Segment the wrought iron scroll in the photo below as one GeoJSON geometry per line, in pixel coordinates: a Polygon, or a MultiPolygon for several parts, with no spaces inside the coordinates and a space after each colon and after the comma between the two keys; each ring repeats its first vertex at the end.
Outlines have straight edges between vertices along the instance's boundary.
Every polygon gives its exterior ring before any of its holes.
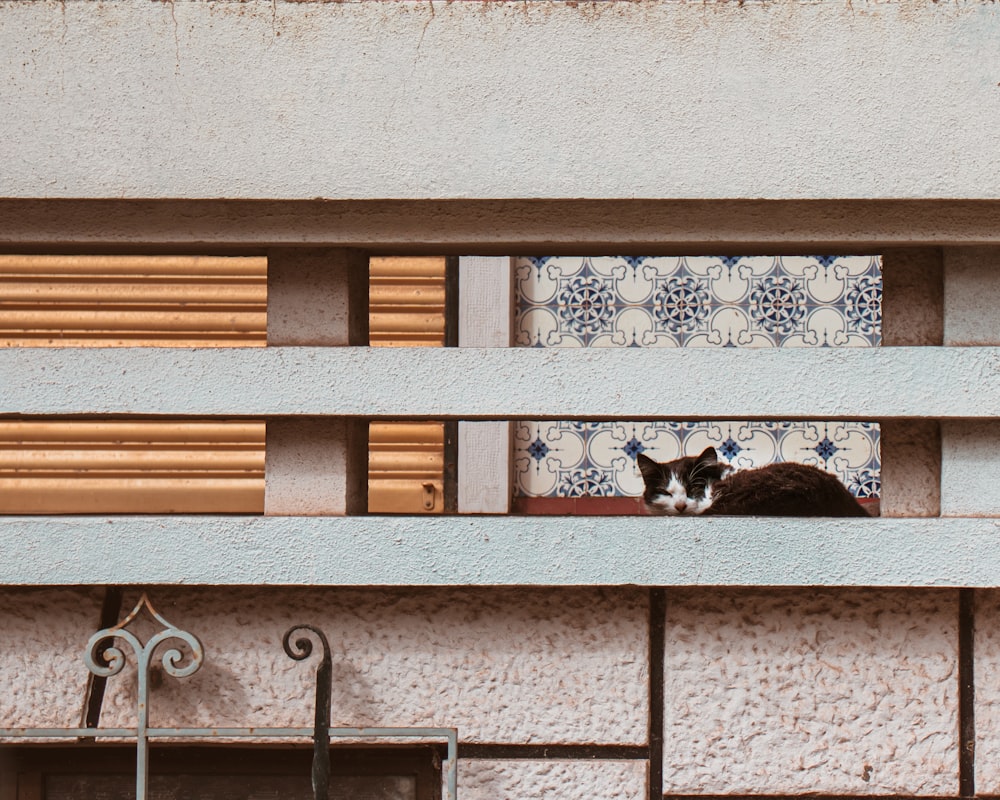
{"type": "Polygon", "coordinates": [[[227,739],[268,740],[290,738],[299,740],[312,738],[314,743],[313,785],[315,797],[326,800],[329,781],[330,739],[406,739],[446,742],[447,753],[442,768],[442,800],[457,800],[457,753],[458,735],[456,728],[386,727],[329,727],[332,689],[332,669],[329,642],[321,631],[310,625],[296,625],[283,638],[284,651],[294,660],[303,661],[312,653],[312,643],[305,635],[291,642],[296,631],[311,632],[323,645],[323,656],[317,670],[317,684],[314,728],[177,728],[149,728],[149,674],[154,655],[161,644],[173,640],[191,650],[187,655],[175,646],[162,653],[162,665],[167,673],[176,677],[187,677],[199,669],[205,658],[203,646],[195,636],[174,626],[156,611],[144,593],[136,606],[118,625],[98,631],[90,638],[84,656],[87,666],[96,676],[109,677],[119,674],[125,666],[127,656],[116,640],[127,642],[137,659],[137,728],[0,728],[0,739],[63,739],[72,738],[137,740],[136,799],[145,800],[148,793],[148,744],[150,739],[165,738],[200,742],[227,739]],[[164,628],[143,643],[128,627],[144,609],[164,628]]]}
{"type": "Polygon", "coordinates": [[[187,655],[174,646],[164,652],[161,663],[166,672],[175,677],[187,677],[199,669],[204,659],[204,650],[199,640],[192,634],[177,628],[156,611],[145,593],[127,617],[115,626],[98,631],[89,640],[84,657],[85,662],[92,673],[101,677],[111,677],[121,672],[126,662],[125,652],[113,642],[117,639],[127,642],[137,658],[137,721],[136,794],[137,800],[145,800],[147,793],[148,726],[149,704],[148,700],[149,672],[154,653],[161,644],[173,640],[185,644],[191,652],[187,655]],[[143,608],[165,628],[152,636],[144,643],[127,628],[138,616],[143,608]],[[188,656],[189,662],[183,663],[188,656]]]}
{"type": "Polygon", "coordinates": [[[316,671],[316,682],[313,743],[312,784],[315,800],[327,800],[329,789],[330,763],[330,735],[329,731],[330,721],[332,686],[332,664],[329,643],[324,633],[314,626],[304,624],[291,627],[283,636],[282,645],[285,652],[292,660],[303,661],[311,655],[313,648],[312,641],[304,636],[291,641],[291,637],[297,632],[308,631],[315,635],[320,641],[323,649],[321,661],[316,671]]]}

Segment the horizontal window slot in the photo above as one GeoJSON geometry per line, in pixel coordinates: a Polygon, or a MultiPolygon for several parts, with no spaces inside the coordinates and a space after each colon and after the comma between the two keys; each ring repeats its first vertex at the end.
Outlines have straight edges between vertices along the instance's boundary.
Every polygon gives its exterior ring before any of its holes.
{"type": "Polygon", "coordinates": [[[260,257],[105,256],[33,256],[9,255],[0,258],[0,347],[176,346],[263,346],[266,342],[267,298],[267,258],[260,257]]]}
{"type": "Polygon", "coordinates": [[[149,421],[136,423],[125,421],[0,421],[0,513],[263,513],[265,424],[261,422],[191,422],[149,421]]]}

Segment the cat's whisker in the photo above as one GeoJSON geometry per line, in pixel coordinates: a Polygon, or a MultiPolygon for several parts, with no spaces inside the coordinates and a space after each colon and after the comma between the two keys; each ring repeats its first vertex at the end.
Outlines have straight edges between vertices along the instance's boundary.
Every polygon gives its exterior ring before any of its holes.
{"type": "Polygon", "coordinates": [[[698,464],[693,468],[689,474],[689,480],[692,480],[696,478],[701,477],[702,473],[706,470],[708,466],[706,463],[703,462],[698,464]]]}

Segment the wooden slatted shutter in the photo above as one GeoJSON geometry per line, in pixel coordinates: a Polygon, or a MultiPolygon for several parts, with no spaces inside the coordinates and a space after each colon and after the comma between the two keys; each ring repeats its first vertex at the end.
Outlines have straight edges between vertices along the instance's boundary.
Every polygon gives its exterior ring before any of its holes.
{"type": "MultiPolygon", "coordinates": [[[[0,513],[262,513],[264,501],[264,421],[226,421],[21,420],[0,422],[0,513]]],[[[261,257],[127,256],[38,256],[0,255],[0,346],[11,347],[210,347],[263,346],[266,342],[267,260],[261,257]]]]}
{"type": "MultiPolygon", "coordinates": [[[[371,513],[441,513],[444,509],[444,469],[445,429],[443,423],[418,423],[389,422],[369,424],[368,506],[371,513]]],[[[379,257],[370,259],[369,318],[371,346],[444,346],[445,336],[446,259],[442,257],[379,257]]]]}

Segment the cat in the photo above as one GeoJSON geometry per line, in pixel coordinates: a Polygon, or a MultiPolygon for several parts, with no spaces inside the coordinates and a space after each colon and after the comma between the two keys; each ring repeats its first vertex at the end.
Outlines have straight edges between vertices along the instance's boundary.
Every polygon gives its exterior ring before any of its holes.
{"type": "Polygon", "coordinates": [[[714,448],[709,447],[696,457],[685,457],[661,464],[641,453],[637,454],[637,462],[645,484],[643,499],[648,510],[653,514],[678,515],[743,515],[766,516],[869,516],[867,512],[836,477],[814,466],[790,462],[775,463],[763,467],[738,471],[720,461],[714,448]]]}

